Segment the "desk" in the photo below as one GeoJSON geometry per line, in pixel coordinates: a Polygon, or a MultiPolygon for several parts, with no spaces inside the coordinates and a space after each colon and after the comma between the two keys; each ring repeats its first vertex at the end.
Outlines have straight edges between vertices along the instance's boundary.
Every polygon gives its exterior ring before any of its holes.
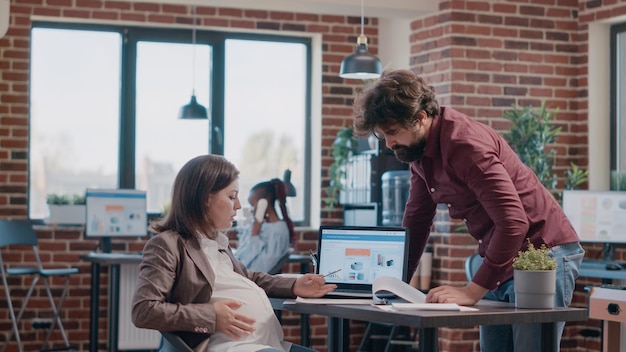
{"type": "Polygon", "coordinates": [[[579,275],[580,277],[597,278],[609,280],[626,280],[626,269],[618,270],[606,270],[606,261],[596,260],[583,260],[580,267],[579,275]]]}
{"type": "Polygon", "coordinates": [[[328,342],[328,352],[343,352],[344,330],[345,330],[344,319],[393,324],[394,325],[415,327],[420,329],[420,351],[438,352],[438,336],[437,327],[464,327],[480,325],[488,325],[536,323],[542,323],[542,351],[550,352],[559,350],[557,335],[558,331],[556,322],[569,321],[586,321],[588,316],[586,308],[516,309],[513,304],[487,301],[480,301],[476,306],[480,310],[471,312],[449,311],[413,311],[391,312],[367,305],[322,305],[297,303],[293,300],[286,300],[272,299],[273,308],[302,313],[324,315],[329,317],[328,342]]]}
{"type": "Polygon", "coordinates": [[[117,293],[119,290],[118,284],[119,280],[119,264],[127,264],[140,263],[142,258],[141,254],[135,253],[106,253],[90,252],[89,254],[79,257],[83,260],[91,262],[91,277],[90,314],[89,339],[89,352],[98,352],[98,332],[99,310],[100,270],[100,265],[108,265],[111,267],[110,274],[110,289],[113,293],[110,298],[109,327],[109,335],[108,339],[109,351],[115,352],[117,349],[118,332],[115,326],[118,320],[119,294],[117,293]]]}

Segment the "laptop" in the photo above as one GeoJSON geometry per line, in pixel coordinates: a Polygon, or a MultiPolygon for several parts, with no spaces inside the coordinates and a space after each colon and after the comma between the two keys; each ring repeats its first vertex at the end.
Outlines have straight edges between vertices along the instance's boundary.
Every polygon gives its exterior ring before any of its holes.
{"type": "Polygon", "coordinates": [[[371,227],[349,226],[321,226],[319,230],[318,249],[318,262],[316,273],[329,276],[325,277],[326,282],[336,284],[337,288],[326,296],[331,297],[372,297],[372,284],[375,278],[381,276],[390,276],[407,282],[408,252],[409,235],[407,227],[371,227]]]}

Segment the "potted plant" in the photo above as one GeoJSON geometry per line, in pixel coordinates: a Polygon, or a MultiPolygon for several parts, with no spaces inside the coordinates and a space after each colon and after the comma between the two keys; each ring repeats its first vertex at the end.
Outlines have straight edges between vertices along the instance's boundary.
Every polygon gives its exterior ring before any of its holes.
{"type": "Polygon", "coordinates": [[[75,225],[83,225],[86,221],[86,216],[85,195],[81,195],[75,194],[71,195],[67,194],[56,194],[52,193],[47,195],[46,199],[49,210],[49,217],[45,219],[45,223],[50,224],[75,225]]]}
{"type": "Polygon", "coordinates": [[[340,193],[343,189],[343,181],[346,176],[346,166],[350,159],[356,152],[358,142],[353,133],[353,126],[347,126],[339,130],[332,146],[332,156],[334,161],[329,168],[329,185],[325,190],[327,196],[324,200],[327,210],[331,210],[340,203],[339,200],[340,193]]]}
{"type": "Polygon", "coordinates": [[[515,304],[517,308],[554,308],[554,297],[556,289],[556,260],[549,255],[549,250],[544,243],[537,249],[528,239],[528,247],[526,251],[519,251],[518,256],[513,260],[514,278],[515,304]]]}
{"type": "MultiPolygon", "coordinates": [[[[533,170],[541,182],[555,197],[560,202],[562,193],[557,190],[557,174],[552,171],[555,163],[556,150],[553,146],[561,129],[554,124],[554,120],[559,109],[550,112],[543,101],[539,109],[531,106],[522,107],[512,106],[511,110],[505,111],[503,117],[512,122],[509,132],[502,133],[505,139],[514,150],[522,162],[533,170]]],[[[570,163],[571,168],[564,171],[564,183],[566,189],[577,189],[588,180],[588,170],[580,169],[575,163],[570,163]]]]}

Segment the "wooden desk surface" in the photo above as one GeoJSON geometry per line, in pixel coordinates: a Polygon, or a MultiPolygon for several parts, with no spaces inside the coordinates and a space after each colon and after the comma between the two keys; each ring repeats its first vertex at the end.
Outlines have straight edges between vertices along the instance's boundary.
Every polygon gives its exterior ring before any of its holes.
{"type": "Polygon", "coordinates": [[[544,323],[564,321],[586,321],[588,316],[587,309],[583,308],[528,309],[516,309],[513,304],[505,304],[497,302],[481,301],[475,306],[480,310],[467,312],[455,311],[385,311],[373,306],[365,305],[325,305],[297,303],[293,300],[286,300],[272,299],[273,306],[278,309],[307,314],[315,314],[346,319],[372,322],[387,323],[403,326],[410,326],[422,328],[455,327],[463,327],[481,325],[516,324],[525,323],[544,323]]]}

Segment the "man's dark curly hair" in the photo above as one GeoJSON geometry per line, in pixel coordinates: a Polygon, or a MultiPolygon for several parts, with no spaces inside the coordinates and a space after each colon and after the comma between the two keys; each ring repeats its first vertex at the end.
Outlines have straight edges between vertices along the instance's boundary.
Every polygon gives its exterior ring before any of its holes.
{"type": "Polygon", "coordinates": [[[366,136],[373,133],[375,127],[385,129],[396,124],[406,127],[413,126],[417,119],[417,114],[420,110],[424,110],[430,118],[439,115],[439,105],[435,97],[434,89],[421,78],[409,70],[386,70],[372,85],[364,89],[356,98],[354,105],[354,134],[360,136],[366,136]]]}

